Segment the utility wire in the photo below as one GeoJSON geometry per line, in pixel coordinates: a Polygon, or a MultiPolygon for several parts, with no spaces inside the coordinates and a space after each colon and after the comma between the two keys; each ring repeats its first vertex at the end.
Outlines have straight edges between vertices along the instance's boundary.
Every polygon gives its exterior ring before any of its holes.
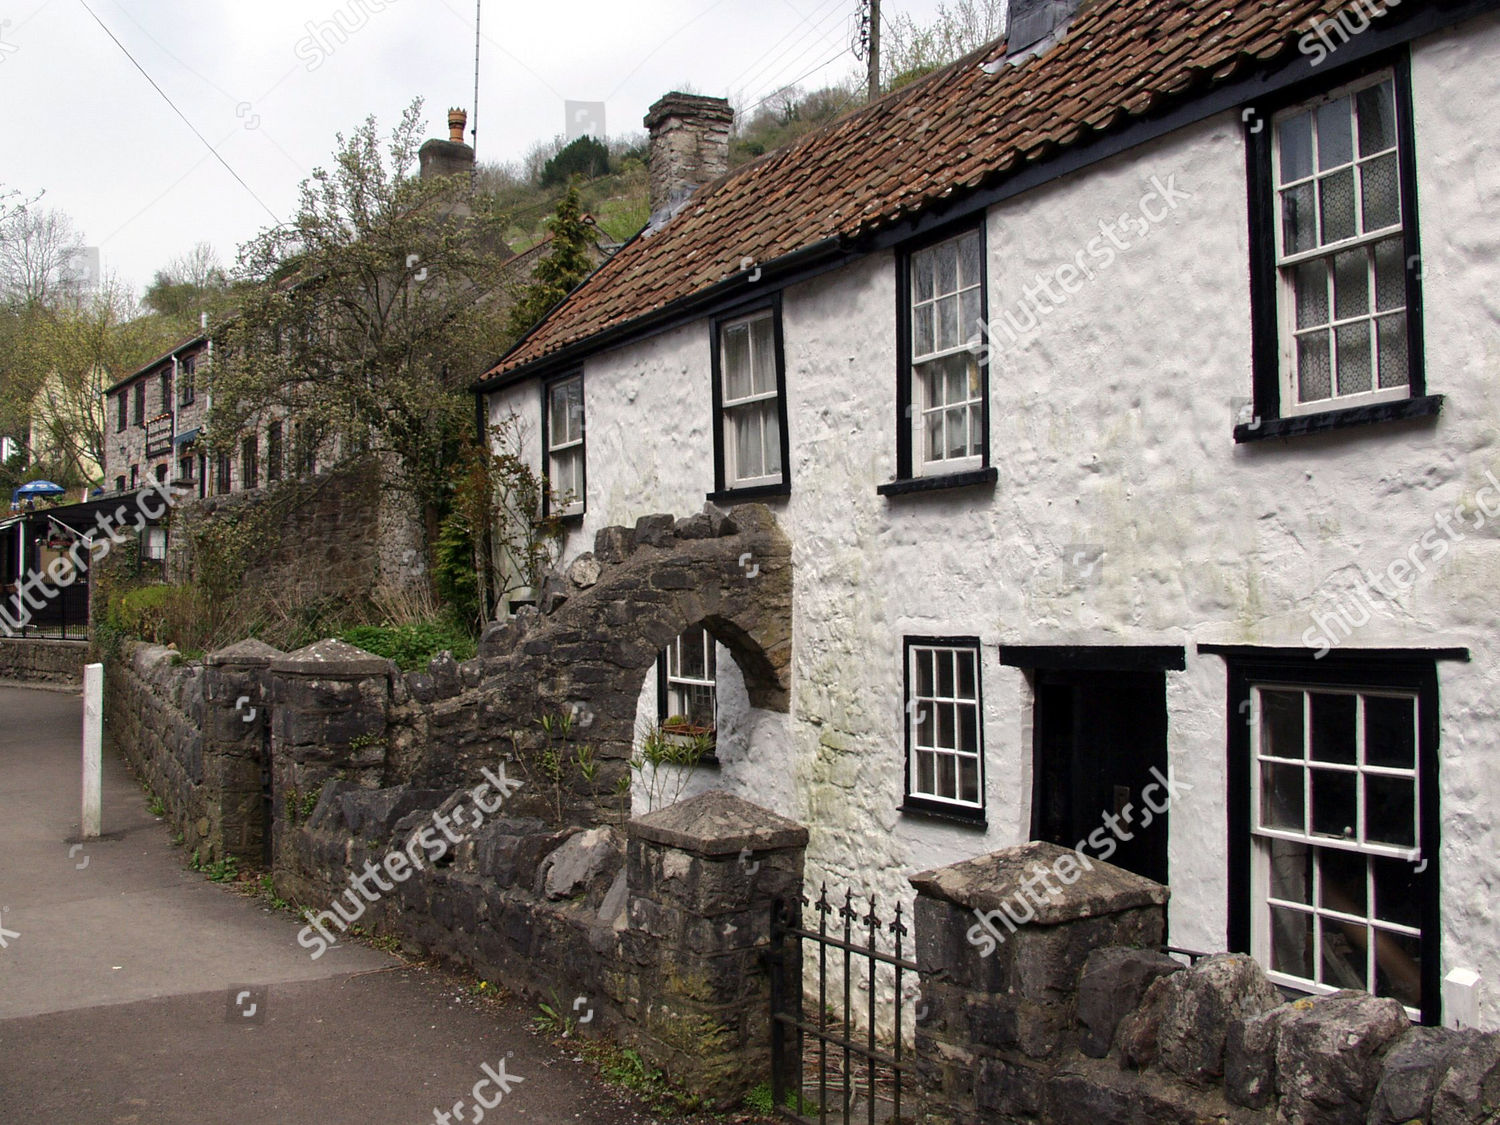
{"type": "MultiPolygon", "coordinates": [[[[725,86],[728,90],[738,88],[752,73],[758,73],[767,61],[779,51],[785,43],[795,35],[804,24],[811,28],[815,25],[813,21],[822,19],[830,5],[838,5],[842,0],[827,0],[816,7],[805,17],[783,0],[799,21],[725,86]]],[[[786,57],[784,52],[780,57],[786,57]]]]}
{"type": "Polygon", "coordinates": [[[125,46],[84,0],[79,0],[80,4],[155,90],[214,157],[279,226],[282,221],[209,142],[135,58],[125,46]]]}
{"type": "Polygon", "coordinates": [[[798,83],[837,61],[842,56],[849,53],[849,48],[845,45],[834,55],[814,67],[801,76],[779,86],[757,101],[748,106],[741,112],[748,114],[782,90],[798,83]]]}
{"type": "MultiPolygon", "coordinates": [[[[828,46],[827,39],[831,31],[836,31],[838,23],[844,16],[838,5],[809,25],[809,30],[806,36],[783,52],[767,65],[757,67],[750,78],[743,82],[743,86],[763,88],[780,74],[805,64],[810,54],[815,54],[828,46]]],[[[776,81],[771,92],[779,90],[792,83],[776,81]]]]}

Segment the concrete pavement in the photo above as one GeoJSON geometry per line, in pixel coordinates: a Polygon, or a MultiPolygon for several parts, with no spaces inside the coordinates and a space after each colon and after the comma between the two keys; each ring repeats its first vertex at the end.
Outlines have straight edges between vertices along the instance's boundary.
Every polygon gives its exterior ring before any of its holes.
{"type": "MultiPolygon", "coordinates": [[[[299,922],[187,870],[127,769],[105,740],[103,839],[78,843],[81,698],[75,694],[0,685],[0,1012],[0,1122],[33,1125],[154,1125],[312,1121],[325,1125],[418,1125],[464,1101],[463,1123],[477,1121],[471,1090],[491,1071],[518,1077],[489,1120],[597,1125],[654,1120],[575,1060],[529,1032],[530,1008],[471,999],[455,976],[414,966],[366,947],[342,943],[315,962],[294,940],[299,922]]],[[[499,1089],[493,1082],[481,1088],[487,1100],[499,1089]]]]}

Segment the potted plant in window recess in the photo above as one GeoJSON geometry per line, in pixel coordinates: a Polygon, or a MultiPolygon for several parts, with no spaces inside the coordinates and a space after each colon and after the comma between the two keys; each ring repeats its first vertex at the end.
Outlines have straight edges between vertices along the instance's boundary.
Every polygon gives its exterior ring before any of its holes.
{"type": "Polygon", "coordinates": [[[669,717],[661,723],[662,732],[667,735],[681,738],[685,740],[706,740],[709,746],[712,747],[715,735],[715,726],[698,723],[687,716],[678,714],[669,717]]]}

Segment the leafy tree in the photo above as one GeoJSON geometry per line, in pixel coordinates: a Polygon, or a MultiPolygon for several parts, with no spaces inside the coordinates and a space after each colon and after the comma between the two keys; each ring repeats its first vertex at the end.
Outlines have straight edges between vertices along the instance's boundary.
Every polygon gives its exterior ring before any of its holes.
{"type": "Polygon", "coordinates": [[[541,186],[546,187],[568,183],[576,175],[590,180],[606,174],[610,171],[610,159],[609,148],[605,143],[585,134],[577,138],[545,163],[540,176],[541,186]]]}
{"type": "Polygon", "coordinates": [[[520,337],[583,281],[594,269],[593,255],[595,236],[590,226],[584,221],[577,181],[575,179],[557,206],[552,220],[549,251],[536,265],[529,284],[520,285],[512,294],[514,301],[508,315],[508,329],[513,338],[520,337]]]}
{"type": "Polygon", "coordinates": [[[227,311],[229,299],[229,278],[213,247],[208,242],[198,242],[190,253],[173,259],[166,267],[157,271],[151,284],[144,293],[143,304],[156,313],[182,321],[195,321],[201,312],[216,314],[227,311]]]}
{"type": "Polygon", "coordinates": [[[920,26],[908,13],[898,13],[889,21],[882,45],[882,84],[884,89],[895,89],[956,60],[1001,36],[1006,28],[1007,0],[957,0],[951,8],[945,3],[940,3],[932,23],[920,26]]]}
{"type": "Polygon", "coordinates": [[[376,454],[394,471],[388,484],[409,494],[426,513],[431,533],[446,499],[448,470],[459,436],[473,425],[472,400],[461,387],[498,352],[504,328],[487,304],[500,285],[502,218],[481,201],[471,200],[469,176],[420,178],[412,173],[423,131],[420,98],[409,107],[384,145],[372,116],[347,139],[340,133],[332,169],[318,168],[302,186],[297,212],[288,224],[266,231],[240,250],[238,315],[226,324],[216,366],[210,439],[232,440],[246,425],[270,414],[288,414],[312,434],[337,435],[346,445],[376,454]]]}
{"type": "Polygon", "coordinates": [[[78,294],[77,284],[69,277],[69,263],[83,248],[82,240],[69,216],[65,212],[37,207],[33,201],[13,206],[0,222],[0,296],[9,302],[28,304],[51,304],[78,294]]]}

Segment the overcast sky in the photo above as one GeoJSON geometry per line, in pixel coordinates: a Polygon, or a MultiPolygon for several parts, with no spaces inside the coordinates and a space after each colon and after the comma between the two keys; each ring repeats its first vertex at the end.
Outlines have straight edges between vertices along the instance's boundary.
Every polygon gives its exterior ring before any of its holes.
{"type": "MultiPolygon", "coordinates": [[[[200,241],[211,241],[227,264],[241,242],[293,209],[298,185],[366,115],[374,113],[386,133],[413,97],[423,96],[429,135],[446,137],[446,110],[472,104],[476,0],[0,0],[0,187],[45,193],[45,204],[68,212],[109,270],[140,289],[160,266],[200,241]],[[91,15],[91,10],[183,113],[185,123],[91,15]],[[209,152],[211,144],[246,187],[209,152]]],[[[794,80],[807,87],[855,72],[861,67],[848,50],[859,0],[654,0],[644,3],[483,0],[478,159],[517,160],[537,141],[564,132],[564,99],[605,102],[609,134],[639,131],[645,110],[660,94],[679,87],[732,98],[741,107],[794,80]]],[[[899,9],[925,20],[938,0],[886,1],[886,18],[899,9]]]]}

